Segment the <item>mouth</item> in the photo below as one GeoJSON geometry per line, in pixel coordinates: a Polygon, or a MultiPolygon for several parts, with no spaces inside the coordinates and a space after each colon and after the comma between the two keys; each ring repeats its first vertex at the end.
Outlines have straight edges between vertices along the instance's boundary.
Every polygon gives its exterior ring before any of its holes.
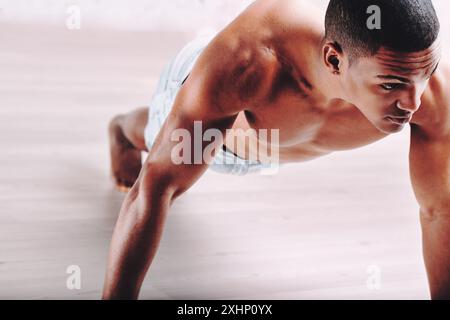
{"type": "Polygon", "coordinates": [[[384,117],[389,121],[395,124],[400,125],[404,125],[410,122],[412,117],[411,116],[407,117],[403,117],[389,116],[384,117]]]}

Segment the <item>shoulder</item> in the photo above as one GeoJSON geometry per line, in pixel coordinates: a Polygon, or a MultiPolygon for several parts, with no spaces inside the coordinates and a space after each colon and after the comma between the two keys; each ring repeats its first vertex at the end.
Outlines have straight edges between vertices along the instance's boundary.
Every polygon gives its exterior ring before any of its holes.
{"type": "Polygon", "coordinates": [[[312,29],[316,33],[323,23],[323,16],[318,20],[312,18],[311,12],[318,12],[304,1],[288,0],[257,0],[250,5],[235,19],[214,37],[199,57],[192,71],[187,87],[196,90],[202,90],[204,97],[211,101],[223,111],[233,113],[241,111],[253,103],[257,104],[259,99],[263,99],[269,90],[280,67],[275,48],[291,41],[295,46],[298,41],[307,40],[312,29]],[[312,20],[316,21],[317,28],[312,26],[312,20]]]}
{"type": "Polygon", "coordinates": [[[221,109],[226,108],[230,111],[235,111],[254,99],[264,90],[265,80],[269,77],[276,59],[265,45],[268,41],[270,31],[261,19],[252,19],[244,14],[236,19],[214,37],[202,52],[192,70],[191,75],[186,85],[195,91],[199,89],[209,96],[221,109]]]}
{"type": "Polygon", "coordinates": [[[446,61],[442,61],[435,73],[430,80],[427,88],[422,97],[422,103],[419,109],[412,119],[412,123],[415,128],[415,132],[431,137],[437,138],[450,136],[450,63],[446,61]]]}

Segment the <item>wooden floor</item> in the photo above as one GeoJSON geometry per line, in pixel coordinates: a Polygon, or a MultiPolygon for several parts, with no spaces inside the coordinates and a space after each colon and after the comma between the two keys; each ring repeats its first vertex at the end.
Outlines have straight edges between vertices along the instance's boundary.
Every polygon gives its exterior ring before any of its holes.
{"type": "MultiPolygon", "coordinates": [[[[313,162],[284,166],[277,175],[234,177],[208,171],[195,186],[179,199],[171,208],[160,248],[143,287],[142,299],[429,299],[421,249],[418,208],[411,190],[408,174],[408,129],[381,142],[359,150],[335,154],[313,162]],[[374,269],[379,271],[379,290],[367,285],[374,269]]],[[[124,195],[116,191],[110,181],[106,129],[108,121],[113,115],[147,103],[164,62],[188,39],[190,35],[87,30],[69,31],[64,28],[8,25],[0,27],[0,217],[0,299],[99,299],[101,292],[110,237],[124,195]],[[81,290],[68,290],[66,268],[71,265],[81,266],[81,290]]]]}

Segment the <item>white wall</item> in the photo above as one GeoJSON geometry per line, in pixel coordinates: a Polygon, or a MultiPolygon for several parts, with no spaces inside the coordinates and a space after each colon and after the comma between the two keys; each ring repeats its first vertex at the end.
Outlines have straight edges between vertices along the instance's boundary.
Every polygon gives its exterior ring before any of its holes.
{"type": "Polygon", "coordinates": [[[67,9],[73,5],[77,5],[80,9],[82,26],[98,26],[119,29],[152,30],[185,30],[190,31],[208,27],[219,28],[228,22],[253,1],[248,0],[117,0],[0,0],[0,21],[51,24],[59,24],[64,25],[68,16],[67,9]]]}
{"type": "MultiPolygon", "coordinates": [[[[204,29],[212,28],[217,30],[224,26],[254,0],[0,0],[0,22],[17,22],[64,25],[68,16],[67,9],[72,5],[78,5],[81,11],[81,18],[82,26],[97,26],[118,29],[192,31],[200,32],[204,29]]],[[[446,33],[450,28],[450,20],[448,16],[450,9],[450,2],[446,0],[433,0],[441,20],[442,28],[446,33]]],[[[328,0],[311,0],[321,7],[326,7],[328,0]]]]}

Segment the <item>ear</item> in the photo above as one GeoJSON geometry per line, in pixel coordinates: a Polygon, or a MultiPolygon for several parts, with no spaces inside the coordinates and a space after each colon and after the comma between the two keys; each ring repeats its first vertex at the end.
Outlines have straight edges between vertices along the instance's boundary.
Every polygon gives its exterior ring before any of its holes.
{"type": "Polygon", "coordinates": [[[329,71],[335,75],[339,75],[341,73],[344,61],[343,51],[340,45],[336,42],[327,41],[323,46],[322,51],[322,55],[323,61],[326,67],[329,71]]]}

